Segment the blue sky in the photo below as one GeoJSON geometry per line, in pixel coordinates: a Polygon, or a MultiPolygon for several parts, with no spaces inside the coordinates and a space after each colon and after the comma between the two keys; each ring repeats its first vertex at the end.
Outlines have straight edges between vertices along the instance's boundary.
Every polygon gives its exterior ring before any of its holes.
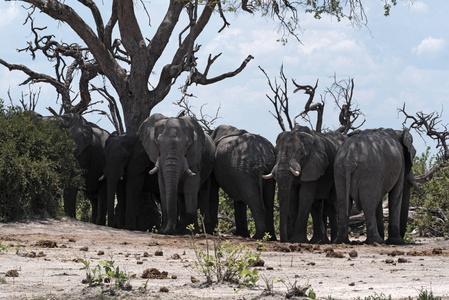
{"type": "MultiPolygon", "coordinates": [[[[279,75],[280,65],[284,64],[285,75],[299,83],[313,85],[319,79],[316,101],[332,83],[334,73],[338,79],[354,78],[355,84],[354,98],[367,119],[364,128],[390,127],[400,130],[404,117],[396,111],[405,102],[407,111],[411,114],[420,111],[427,113],[434,111],[441,112],[449,99],[449,43],[447,13],[449,9],[449,1],[441,0],[415,1],[411,6],[401,2],[391,10],[391,16],[384,18],[382,1],[365,0],[364,5],[368,18],[368,27],[354,28],[346,22],[338,22],[327,17],[318,20],[306,15],[301,16],[301,44],[291,38],[285,46],[275,40],[280,37],[273,22],[248,14],[231,15],[227,17],[232,26],[217,34],[222,22],[217,15],[197,41],[202,47],[198,54],[198,68],[203,71],[209,54],[223,53],[210,70],[211,76],[236,69],[249,54],[255,57],[240,75],[209,86],[191,86],[190,91],[198,97],[189,101],[196,111],[205,103],[203,110],[213,116],[220,103],[220,118],[215,124],[229,124],[264,136],[274,143],[280,129],[276,121],[269,112],[274,110],[265,95],[271,93],[265,77],[258,67],[262,66],[272,79],[279,75]]],[[[22,25],[26,15],[19,2],[2,2],[0,4],[0,37],[4,42],[0,50],[0,57],[8,62],[25,64],[37,71],[53,74],[50,63],[43,59],[32,60],[27,53],[17,53],[16,49],[26,47],[26,41],[31,39],[29,25],[22,25]]],[[[22,92],[28,92],[28,87],[17,87],[26,77],[18,71],[11,72],[0,65],[0,98],[9,99],[6,92],[9,87],[14,99],[18,99],[22,92]]],[[[145,37],[151,37],[165,11],[166,4],[161,1],[153,1],[148,5],[152,27],[146,26],[148,20],[143,10],[137,10],[145,37]]],[[[78,40],[67,26],[53,21],[42,14],[36,14],[36,25],[56,28],[56,38],[71,43],[78,40]]],[[[153,110],[171,116],[176,115],[181,109],[171,103],[181,98],[181,92],[176,88],[184,82],[185,77],[180,77],[165,100],[153,110]]],[[[41,85],[41,94],[37,112],[48,114],[45,108],[50,105],[56,109],[54,88],[49,85],[41,85]]],[[[330,99],[326,104],[324,126],[332,129],[338,127],[338,112],[330,99]]],[[[292,94],[293,85],[289,84],[291,110],[294,115],[301,112],[307,99],[302,93],[292,94]]],[[[112,131],[112,127],[105,118],[97,115],[86,115],[88,119],[112,131]]],[[[176,45],[176,38],[169,44],[168,53],[162,57],[161,65],[168,63],[176,45]]],[[[426,146],[423,140],[412,131],[418,153],[423,152],[426,146]]],[[[449,123],[449,112],[443,112],[443,123],[449,123]]],[[[109,6],[102,8],[107,20],[109,6]]],[[[427,145],[434,147],[435,143],[427,140],[427,145]]],[[[183,23],[177,30],[185,28],[183,23]]]]}

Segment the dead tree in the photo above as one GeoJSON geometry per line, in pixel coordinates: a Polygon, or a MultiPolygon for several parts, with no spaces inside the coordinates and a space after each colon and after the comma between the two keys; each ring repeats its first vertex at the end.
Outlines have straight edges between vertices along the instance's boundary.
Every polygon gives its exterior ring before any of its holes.
{"type": "Polygon", "coordinates": [[[284,122],[284,117],[287,122],[288,127],[291,131],[294,127],[294,123],[290,116],[289,110],[288,93],[288,82],[283,71],[283,65],[281,65],[280,72],[280,79],[283,84],[278,84],[276,77],[273,84],[264,69],[262,69],[259,65],[259,69],[263,72],[267,79],[269,87],[273,93],[273,96],[266,94],[266,96],[273,105],[276,113],[270,112],[278,122],[283,132],[287,130],[286,126],[284,122]]]}
{"type": "Polygon", "coordinates": [[[320,102],[313,103],[314,98],[316,89],[318,86],[318,78],[314,87],[308,85],[299,85],[292,79],[293,84],[297,87],[294,91],[294,93],[304,89],[304,94],[310,95],[305,105],[304,111],[294,117],[294,122],[296,126],[296,118],[301,117],[310,123],[310,119],[308,115],[310,111],[317,111],[317,120],[315,128],[315,132],[321,132],[323,123],[323,116],[325,103],[322,99],[320,102]]]}
{"type": "Polygon", "coordinates": [[[421,111],[418,112],[414,115],[409,115],[405,110],[405,102],[402,108],[397,110],[405,116],[403,126],[406,126],[407,122],[411,120],[411,124],[407,127],[410,129],[414,129],[421,137],[425,135],[437,142],[436,148],[439,149],[439,153],[440,161],[424,174],[415,177],[415,181],[418,183],[423,183],[429,181],[437,171],[445,167],[449,166],[449,157],[448,138],[449,140],[448,124],[442,124],[442,113],[434,112],[427,114],[421,111]],[[438,128],[440,126],[443,128],[438,128]]]}
{"type": "Polygon", "coordinates": [[[350,130],[354,131],[360,128],[365,123],[366,119],[364,119],[360,124],[356,126],[355,124],[359,117],[364,115],[353,100],[354,84],[354,79],[352,78],[337,81],[335,74],[334,76],[334,82],[331,87],[326,89],[325,94],[325,98],[329,96],[333,99],[340,112],[339,118],[340,126],[337,130],[338,131],[346,135],[347,135],[350,130]]]}

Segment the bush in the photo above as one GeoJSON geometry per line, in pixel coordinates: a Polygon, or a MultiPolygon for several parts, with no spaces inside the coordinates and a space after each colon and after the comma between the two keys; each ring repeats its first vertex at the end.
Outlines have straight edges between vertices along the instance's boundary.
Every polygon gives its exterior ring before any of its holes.
{"type": "Polygon", "coordinates": [[[73,155],[75,147],[74,143],[70,138],[68,132],[60,129],[55,126],[35,120],[30,112],[23,112],[19,107],[6,107],[0,99],[0,221],[6,222],[36,214],[41,215],[47,213],[51,216],[57,216],[62,210],[62,200],[63,190],[69,183],[79,186],[81,182],[76,160],[73,155]]]}
{"type": "MultiPolygon", "coordinates": [[[[420,185],[422,192],[418,193],[413,190],[411,195],[410,206],[415,208],[418,215],[415,219],[412,225],[419,229],[420,235],[431,236],[446,236],[449,232],[449,224],[448,220],[449,212],[449,188],[448,184],[449,178],[449,167],[438,170],[430,180],[420,185]]],[[[413,169],[415,176],[426,173],[431,167],[440,162],[438,157],[431,155],[428,147],[426,152],[415,158],[413,169]]]]}

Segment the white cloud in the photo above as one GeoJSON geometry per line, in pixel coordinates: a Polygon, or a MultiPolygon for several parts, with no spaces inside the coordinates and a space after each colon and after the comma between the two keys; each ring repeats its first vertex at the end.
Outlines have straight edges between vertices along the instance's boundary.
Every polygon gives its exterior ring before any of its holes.
{"type": "Polygon", "coordinates": [[[409,4],[407,4],[405,5],[410,5],[410,9],[412,12],[423,13],[427,13],[428,11],[428,5],[425,3],[421,1],[415,1],[409,4]]]}
{"type": "Polygon", "coordinates": [[[430,53],[436,53],[444,49],[445,45],[445,40],[441,38],[434,38],[430,36],[421,41],[421,42],[417,47],[412,48],[412,53],[418,55],[430,53]]]}
{"type": "Polygon", "coordinates": [[[0,19],[0,28],[7,26],[11,26],[12,23],[13,25],[13,21],[19,14],[19,10],[17,7],[15,2],[11,2],[8,7],[0,9],[0,15],[2,16],[0,19]]]}

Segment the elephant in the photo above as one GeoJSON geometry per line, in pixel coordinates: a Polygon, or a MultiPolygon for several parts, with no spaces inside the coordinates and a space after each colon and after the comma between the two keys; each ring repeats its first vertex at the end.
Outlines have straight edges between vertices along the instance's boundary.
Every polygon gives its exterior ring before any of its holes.
{"type": "MultiPolygon", "coordinates": [[[[104,183],[99,182],[98,178],[102,175],[105,163],[104,150],[106,141],[110,134],[95,124],[91,123],[86,120],[79,114],[70,113],[59,116],[43,116],[34,112],[34,119],[52,123],[62,129],[66,129],[70,130],[70,135],[76,145],[74,155],[78,162],[79,166],[84,172],[85,192],[91,203],[92,211],[91,218],[91,222],[101,224],[106,212],[104,205],[106,198],[106,187],[104,183]]],[[[73,187],[69,187],[64,190],[64,212],[68,217],[76,218],[76,200],[78,189],[73,187]]]]}
{"type": "Polygon", "coordinates": [[[310,242],[315,243],[328,241],[323,222],[323,200],[325,201],[332,235],[336,232],[337,224],[335,208],[333,204],[335,196],[333,169],[335,155],[345,138],[340,132],[320,133],[313,131],[307,127],[296,125],[292,131],[284,131],[278,135],[275,148],[276,154],[276,162],[271,172],[263,177],[267,179],[275,177],[278,187],[278,197],[280,208],[280,242],[308,242],[307,235],[307,225],[309,213],[312,212],[314,232],[310,242]]]}
{"type": "MultiPolygon", "coordinates": [[[[214,141],[216,147],[214,169],[214,178],[218,184],[234,201],[236,228],[235,234],[246,237],[249,236],[247,221],[247,206],[249,206],[255,222],[256,232],[253,238],[258,239],[264,238],[265,233],[269,233],[272,240],[276,240],[276,236],[273,223],[273,214],[275,190],[275,179],[265,180],[261,177],[273,168],[275,161],[274,147],[268,140],[261,136],[249,133],[245,130],[238,129],[229,125],[221,125],[211,132],[211,136],[214,141]]],[[[218,197],[218,189],[212,192],[214,197],[218,197]]]]}
{"type": "Polygon", "coordinates": [[[108,226],[120,228],[146,230],[154,227],[158,228],[160,224],[160,216],[156,202],[159,202],[159,192],[157,175],[150,175],[148,171],[154,168],[154,163],[151,162],[140,141],[136,133],[130,133],[117,136],[111,136],[106,143],[105,154],[106,162],[104,170],[104,175],[101,179],[106,180],[107,190],[107,204],[108,226]],[[116,192],[118,201],[117,207],[115,207],[115,196],[116,192]]]}
{"type": "MultiPolygon", "coordinates": [[[[162,225],[158,232],[162,234],[176,234],[180,230],[185,231],[186,225],[191,224],[197,225],[197,213],[198,204],[200,205],[201,213],[205,218],[206,231],[210,233],[215,228],[218,204],[209,206],[209,199],[211,175],[213,169],[215,146],[209,135],[205,134],[198,122],[189,116],[175,117],[167,117],[159,112],[147,118],[139,127],[138,134],[140,140],[151,161],[156,165],[150,170],[151,174],[157,174],[161,196],[162,216],[162,225]]],[[[199,230],[196,225],[194,230],[199,230]]]]}
{"type": "Polygon", "coordinates": [[[349,209],[353,201],[365,213],[367,232],[366,244],[384,243],[384,230],[382,210],[382,200],[388,192],[389,215],[388,238],[386,242],[390,244],[404,244],[403,238],[405,234],[409,204],[413,161],[416,151],[413,145],[413,138],[408,130],[397,131],[392,129],[379,128],[362,131],[348,138],[341,147],[335,159],[335,181],[337,193],[338,231],[335,243],[349,243],[348,235],[349,209]]]}

